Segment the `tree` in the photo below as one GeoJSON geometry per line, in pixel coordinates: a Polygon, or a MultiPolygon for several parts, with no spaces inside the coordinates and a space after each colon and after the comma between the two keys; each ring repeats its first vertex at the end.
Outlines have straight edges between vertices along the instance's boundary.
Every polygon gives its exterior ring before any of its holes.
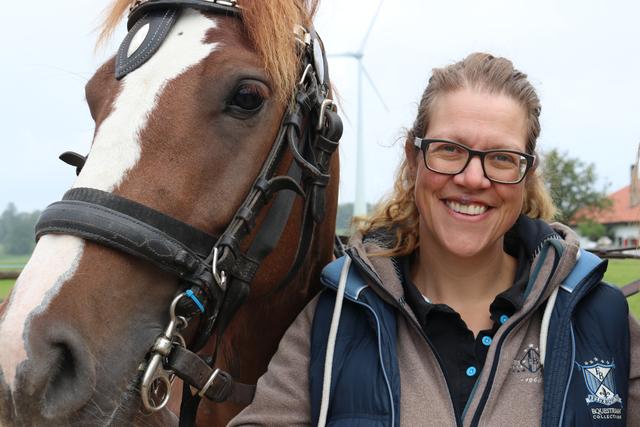
{"type": "Polygon", "coordinates": [[[34,235],[34,230],[36,222],[40,215],[39,211],[29,213],[23,212],[18,212],[14,204],[10,203],[0,217],[0,245],[3,249],[5,253],[13,255],[23,255],[30,254],[35,246],[34,235]]]}
{"type": "Polygon", "coordinates": [[[575,223],[582,219],[575,216],[580,212],[582,217],[589,212],[593,212],[608,208],[612,204],[606,194],[606,186],[600,190],[596,186],[597,176],[594,164],[588,164],[576,158],[569,157],[567,153],[561,153],[555,148],[543,154],[543,173],[552,197],[558,209],[556,217],[562,223],[575,223]]]}
{"type": "Polygon", "coordinates": [[[592,241],[596,241],[602,237],[605,236],[607,231],[605,226],[590,219],[586,219],[579,223],[578,224],[578,231],[580,235],[586,237],[592,241]]]}

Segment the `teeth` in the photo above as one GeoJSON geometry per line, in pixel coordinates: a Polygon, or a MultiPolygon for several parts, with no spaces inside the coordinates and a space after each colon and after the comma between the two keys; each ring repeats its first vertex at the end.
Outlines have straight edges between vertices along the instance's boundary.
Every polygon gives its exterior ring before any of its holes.
{"type": "Polygon", "coordinates": [[[487,206],[474,204],[463,204],[453,201],[446,201],[446,205],[451,209],[456,212],[465,214],[470,215],[478,215],[482,214],[487,210],[487,206]]]}

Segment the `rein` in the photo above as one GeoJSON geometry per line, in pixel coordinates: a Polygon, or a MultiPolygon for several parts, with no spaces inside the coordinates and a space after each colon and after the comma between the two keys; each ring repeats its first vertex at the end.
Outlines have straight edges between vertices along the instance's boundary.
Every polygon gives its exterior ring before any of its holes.
{"type": "MultiPolygon", "coordinates": [[[[248,295],[251,284],[263,260],[276,246],[288,222],[297,196],[305,199],[296,255],[288,273],[274,289],[278,290],[292,278],[302,264],[315,231],[315,225],[323,220],[325,213],[325,189],[330,179],[329,171],[331,157],[342,134],[342,123],[329,96],[330,85],[324,48],[315,31],[298,26],[293,30],[301,52],[300,77],[292,100],[284,114],[278,134],[268,155],[247,196],[222,234],[214,236],[148,207],[117,195],[90,188],[73,188],[44,211],[36,227],[36,238],[49,234],[73,235],[126,253],[148,261],[178,277],[180,290],[169,307],[169,324],[155,342],[141,368],[140,392],[144,409],[150,412],[161,410],[169,401],[172,379],[177,376],[184,380],[183,400],[180,413],[180,426],[194,425],[198,402],[204,397],[220,403],[229,400],[242,404],[251,403],[255,386],[236,383],[229,374],[213,366],[222,334],[238,308],[248,295]],[[194,341],[187,346],[180,332],[195,318],[200,319],[194,341]],[[213,355],[204,359],[196,354],[216,333],[216,349],[213,355]],[[287,152],[293,159],[285,175],[277,175],[287,152]],[[256,227],[256,219],[270,203],[260,227],[256,227]],[[194,396],[190,390],[191,386],[198,391],[194,396]]],[[[120,79],[147,61],[157,50],[184,8],[194,8],[207,12],[241,17],[242,10],[234,0],[138,0],[131,8],[127,25],[130,30],[116,55],[116,78],[120,79]],[[131,55],[124,55],[138,30],[146,24],[159,30],[143,41],[141,47],[131,55]]],[[[66,152],[59,157],[80,173],[86,158],[76,153],[66,152]]]]}

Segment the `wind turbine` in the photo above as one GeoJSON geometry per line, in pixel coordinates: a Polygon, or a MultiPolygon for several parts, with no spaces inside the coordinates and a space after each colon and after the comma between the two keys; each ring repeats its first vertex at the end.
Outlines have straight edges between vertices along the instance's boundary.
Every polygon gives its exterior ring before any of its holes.
{"type": "Polygon", "coordinates": [[[357,133],[356,156],[356,175],[355,196],[354,209],[353,214],[356,216],[361,216],[366,214],[365,186],[364,173],[363,121],[363,105],[362,101],[363,95],[363,76],[367,79],[387,113],[389,110],[380,93],[366,69],[362,61],[367,41],[376,21],[384,0],[380,0],[376,11],[371,21],[358,50],[354,52],[347,52],[335,54],[330,54],[327,56],[336,58],[341,57],[352,58],[356,60],[358,65],[357,102],[357,133]]]}

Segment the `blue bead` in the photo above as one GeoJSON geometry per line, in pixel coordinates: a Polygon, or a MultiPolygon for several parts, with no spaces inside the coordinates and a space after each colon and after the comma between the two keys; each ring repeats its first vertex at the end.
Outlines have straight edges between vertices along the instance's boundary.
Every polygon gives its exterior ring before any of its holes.
{"type": "Polygon", "coordinates": [[[499,320],[501,324],[504,324],[509,318],[510,317],[505,314],[504,314],[500,316],[499,320]]]}
{"type": "Polygon", "coordinates": [[[469,366],[466,371],[466,375],[469,377],[475,376],[477,369],[473,366],[469,366]]]}
{"type": "Polygon", "coordinates": [[[486,346],[489,346],[492,342],[492,338],[488,336],[484,336],[482,339],[482,343],[486,346]]]}

